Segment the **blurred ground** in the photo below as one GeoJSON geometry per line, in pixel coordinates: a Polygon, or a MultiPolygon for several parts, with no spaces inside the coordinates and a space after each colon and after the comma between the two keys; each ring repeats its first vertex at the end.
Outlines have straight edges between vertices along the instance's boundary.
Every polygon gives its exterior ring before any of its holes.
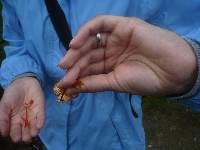
{"type": "Polygon", "coordinates": [[[144,99],[143,101],[144,121],[144,125],[146,133],[147,147],[150,150],[200,150],[200,113],[196,113],[189,111],[191,110],[186,109],[179,105],[162,99],[155,99],[150,98],[152,99],[144,99]]]}
{"type": "MultiPolygon", "coordinates": [[[[180,106],[174,103],[167,101],[163,99],[149,98],[145,98],[143,101],[144,121],[144,125],[146,133],[147,147],[148,150],[200,150],[200,113],[195,113],[180,106]]],[[[13,144],[9,139],[1,138],[0,136],[0,150],[43,150],[45,149],[38,139],[34,139],[32,143],[25,143],[13,144]]],[[[2,59],[4,56],[2,49],[4,42],[0,35],[0,58],[2,59]]],[[[0,34],[1,32],[2,28],[0,28],[0,34]]],[[[0,27],[1,26],[1,20],[0,22],[0,27]]]]}

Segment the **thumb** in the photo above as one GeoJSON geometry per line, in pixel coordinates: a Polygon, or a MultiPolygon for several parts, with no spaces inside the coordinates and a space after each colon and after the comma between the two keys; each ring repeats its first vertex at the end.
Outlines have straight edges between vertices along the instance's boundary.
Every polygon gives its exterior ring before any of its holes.
{"type": "Polygon", "coordinates": [[[78,84],[76,84],[75,89],[76,89],[76,93],[83,92],[94,92],[111,91],[119,91],[119,89],[115,81],[111,76],[112,76],[112,73],[108,73],[110,74],[103,74],[97,75],[93,75],[81,78],[80,79],[78,84]]]}
{"type": "Polygon", "coordinates": [[[10,116],[11,110],[10,106],[9,106],[5,103],[3,99],[2,99],[0,103],[0,134],[3,136],[7,136],[9,135],[10,125],[10,116]]]}

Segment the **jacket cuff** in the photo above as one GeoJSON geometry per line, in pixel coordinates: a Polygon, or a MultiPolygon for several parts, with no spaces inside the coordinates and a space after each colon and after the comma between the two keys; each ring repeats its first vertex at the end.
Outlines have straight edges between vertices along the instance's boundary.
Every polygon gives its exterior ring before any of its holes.
{"type": "Polygon", "coordinates": [[[173,97],[169,97],[169,99],[174,99],[179,100],[189,98],[196,95],[200,88],[200,43],[195,40],[187,39],[185,39],[190,45],[192,47],[196,57],[197,63],[197,76],[196,81],[195,81],[193,86],[192,86],[191,90],[186,93],[182,95],[173,97]]]}
{"type": "Polygon", "coordinates": [[[24,77],[31,77],[35,78],[42,84],[40,80],[35,73],[29,72],[25,73],[24,73],[16,76],[14,80],[24,77]]]}
{"type": "Polygon", "coordinates": [[[41,83],[43,83],[44,79],[44,76],[42,71],[40,67],[30,56],[26,55],[20,55],[22,56],[13,57],[9,57],[5,59],[2,63],[0,71],[0,83],[1,85],[4,89],[8,87],[15,79],[28,73],[30,76],[29,72],[30,73],[36,77],[40,82],[41,83]]]}

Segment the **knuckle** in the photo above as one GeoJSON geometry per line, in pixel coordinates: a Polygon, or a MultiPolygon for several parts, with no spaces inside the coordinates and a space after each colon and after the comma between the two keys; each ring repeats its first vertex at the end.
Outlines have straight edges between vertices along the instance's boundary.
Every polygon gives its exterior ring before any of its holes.
{"type": "Polygon", "coordinates": [[[84,24],[79,27],[79,32],[83,30],[84,30],[84,29],[86,25],[84,24]]]}

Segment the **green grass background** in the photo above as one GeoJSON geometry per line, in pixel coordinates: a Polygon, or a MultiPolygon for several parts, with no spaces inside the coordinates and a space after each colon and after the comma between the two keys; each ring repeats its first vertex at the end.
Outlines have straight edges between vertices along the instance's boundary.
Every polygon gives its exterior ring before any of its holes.
{"type": "MultiPolygon", "coordinates": [[[[200,150],[200,114],[192,112],[189,110],[184,108],[177,104],[173,102],[167,101],[161,98],[154,98],[143,98],[143,104],[142,104],[144,115],[144,125],[146,133],[147,149],[152,150],[200,150]]],[[[5,150],[24,150],[31,149],[30,144],[21,143],[17,144],[12,143],[9,139],[4,138],[0,138],[0,149],[5,150]]],[[[4,59],[3,45],[4,47],[5,43],[0,35],[0,60],[4,59]]],[[[0,32],[2,36],[2,22],[0,19],[0,27],[1,25],[0,32]]],[[[2,90],[0,90],[1,96],[2,94],[2,90]]],[[[0,7],[1,10],[1,4],[0,7]]]]}

